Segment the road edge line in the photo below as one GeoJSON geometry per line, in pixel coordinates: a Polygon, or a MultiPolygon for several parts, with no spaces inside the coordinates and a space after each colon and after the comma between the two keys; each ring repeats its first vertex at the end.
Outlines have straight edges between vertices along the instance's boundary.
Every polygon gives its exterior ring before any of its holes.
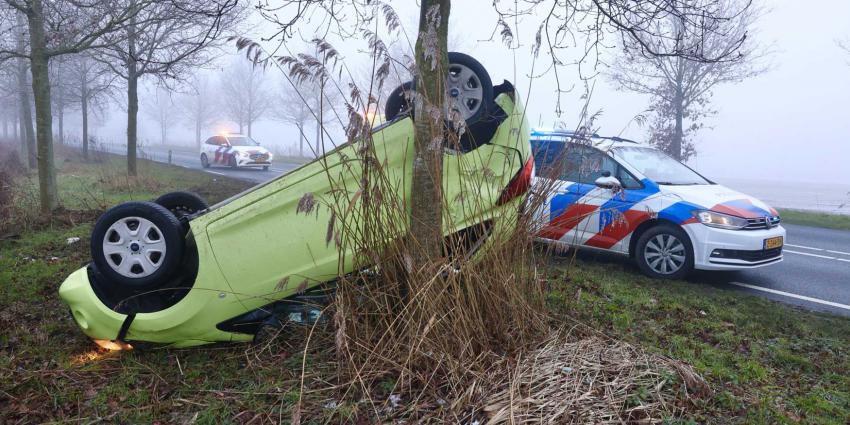
{"type": "Polygon", "coordinates": [[[829,306],[846,310],[850,310],[850,305],[843,304],[806,296],[786,292],[754,285],[732,281],[734,282],[727,282],[732,285],[773,294],[806,301],[829,306]]]}

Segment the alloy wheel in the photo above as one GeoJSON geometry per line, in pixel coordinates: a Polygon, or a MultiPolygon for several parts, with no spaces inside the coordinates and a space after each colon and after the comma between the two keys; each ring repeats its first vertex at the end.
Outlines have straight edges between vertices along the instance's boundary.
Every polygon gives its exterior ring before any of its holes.
{"type": "Polygon", "coordinates": [[[653,271],[660,274],[667,275],[675,273],[681,269],[685,264],[686,260],[686,249],[684,244],[675,236],[670,234],[662,233],[649,240],[646,244],[644,251],[644,257],[647,264],[653,271]]]}

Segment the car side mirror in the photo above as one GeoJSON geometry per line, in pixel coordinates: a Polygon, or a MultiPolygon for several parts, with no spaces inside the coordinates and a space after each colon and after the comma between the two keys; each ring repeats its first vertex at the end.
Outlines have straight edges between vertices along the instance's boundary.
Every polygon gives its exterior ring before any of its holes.
{"type": "Polygon", "coordinates": [[[619,190],[622,186],[620,182],[617,178],[613,177],[609,175],[604,175],[600,177],[595,180],[595,185],[598,187],[613,190],[619,190]]]}

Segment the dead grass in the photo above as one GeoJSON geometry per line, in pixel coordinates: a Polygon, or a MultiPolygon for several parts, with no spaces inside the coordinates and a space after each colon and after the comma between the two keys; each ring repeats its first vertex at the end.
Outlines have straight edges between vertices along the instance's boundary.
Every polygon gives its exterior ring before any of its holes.
{"type": "Polygon", "coordinates": [[[662,356],[649,354],[631,345],[613,340],[594,337],[574,338],[556,332],[544,346],[529,353],[503,381],[502,388],[487,398],[485,410],[489,424],[504,423],[559,423],[563,424],[608,423],[655,423],[683,414],[686,410],[692,393],[705,395],[710,391],[706,383],[688,365],[662,356]]]}

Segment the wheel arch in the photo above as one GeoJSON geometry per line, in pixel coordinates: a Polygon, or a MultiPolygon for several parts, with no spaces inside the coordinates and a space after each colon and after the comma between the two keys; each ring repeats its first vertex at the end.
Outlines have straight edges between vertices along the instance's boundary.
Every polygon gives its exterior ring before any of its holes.
{"type": "Polygon", "coordinates": [[[670,220],[662,218],[655,218],[647,220],[642,223],[633,231],[629,241],[628,254],[630,258],[635,258],[635,251],[636,245],[643,233],[654,227],[661,225],[671,225],[680,228],[686,235],[691,246],[691,250],[695,251],[693,240],[689,232],[681,225],[670,220]]]}

